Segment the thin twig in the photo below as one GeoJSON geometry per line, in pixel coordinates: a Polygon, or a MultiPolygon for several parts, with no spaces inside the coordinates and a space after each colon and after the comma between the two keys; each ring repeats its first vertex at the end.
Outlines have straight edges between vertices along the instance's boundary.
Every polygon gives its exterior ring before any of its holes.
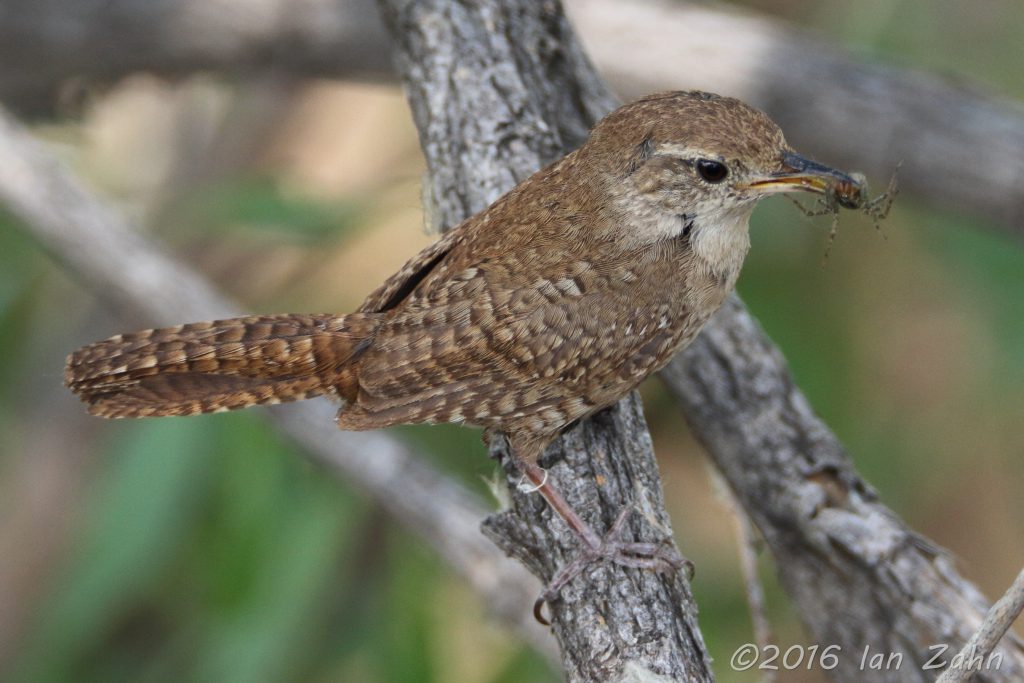
{"type": "MultiPolygon", "coordinates": [[[[750,610],[753,633],[755,642],[763,651],[765,647],[773,642],[772,628],[767,615],[767,608],[764,590],[758,571],[758,550],[761,543],[756,529],[739,503],[719,474],[715,473],[716,489],[720,491],[733,516],[737,535],[737,548],[748,606],[750,610]]],[[[761,680],[767,683],[775,677],[773,673],[770,678],[766,677],[761,680]]]]}
{"type": "MultiPolygon", "coordinates": [[[[774,642],[770,621],[767,615],[767,608],[764,590],[758,571],[758,549],[761,544],[756,529],[721,475],[717,470],[711,469],[710,474],[713,489],[721,498],[723,504],[730,510],[736,529],[736,538],[739,563],[752,624],[754,639],[758,652],[767,652],[766,648],[774,642]]],[[[774,683],[777,677],[777,670],[765,669],[761,674],[760,683],[774,683]]]]}
{"type": "Polygon", "coordinates": [[[978,630],[951,661],[950,667],[945,670],[935,683],[964,683],[977,673],[998,665],[996,659],[988,657],[1024,609],[1024,570],[1023,568],[1005,594],[992,606],[978,630]]]}

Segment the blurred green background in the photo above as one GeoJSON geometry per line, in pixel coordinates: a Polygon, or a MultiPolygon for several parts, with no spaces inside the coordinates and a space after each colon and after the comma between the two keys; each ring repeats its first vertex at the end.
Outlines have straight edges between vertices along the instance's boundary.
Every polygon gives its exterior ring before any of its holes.
{"type": "MultiPolygon", "coordinates": [[[[486,607],[422,544],[372,507],[364,496],[310,464],[263,423],[257,413],[110,423],[88,418],[61,385],[63,356],[79,344],[154,322],[122,318],[79,282],[71,280],[5,214],[0,216],[0,680],[43,682],[84,681],[364,681],[487,683],[560,680],[559,674],[488,618],[486,607]]],[[[739,285],[740,293],[785,354],[813,405],[849,448],[860,470],[908,523],[955,553],[960,569],[991,597],[1003,593],[1024,557],[1024,249],[969,215],[934,210],[905,195],[877,234],[864,216],[846,214],[826,265],[822,264],[829,218],[807,220],[783,200],[769,201],[755,213],[752,252],[739,285]]],[[[261,312],[347,310],[430,239],[423,234],[419,197],[422,162],[405,102],[397,88],[327,82],[233,82],[198,76],[174,83],[137,75],[94,97],[75,119],[35,128],[94,187],[249,308],[261,312]],[[266,112],[248,106],[262,97],[281,103],[266,112]]],[[[1016,0],[983,2],[752,0],[740,4],[817,30],[827,38],[880,62],[921,66],[1022,99],[1024,7],[1016,0]]],[[[721,681],[755,681],[724,666],[733,649],[752,639],[731,521],[676,407],[655,381],[643,390],[679,544],[695,565],[701,624],[721,681]]],[[[484,496],[492,467],[475,432],[455,428],[405,428],[399,434],[484,496]]],[[[803,642],[806,637],[774,578],[770,557],[760,559],[779,643],[803,642]]],[[[818,681],[817,674],[789,672],[779,681],[818,681]]]]}

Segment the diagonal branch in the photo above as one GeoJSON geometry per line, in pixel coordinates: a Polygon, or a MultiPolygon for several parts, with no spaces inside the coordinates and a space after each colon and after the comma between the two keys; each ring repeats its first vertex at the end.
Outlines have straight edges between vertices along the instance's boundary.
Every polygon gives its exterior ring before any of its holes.
{"type": "Polygon", "coordinates": [[[993,605],[979,629],[950,662],[949,666],[936,683],[967,683],[976,672],[1001,666],[1002,662],[992,651],[1024,609],[1024,570],[1022,570],[1002,597],[993,605]]]}
{"type": "MultiPolygon", "coordinates": [[[[884,505],[858,475],[838,439],[816,415],[795,384],[783,358],[737,298],[732,297],[693,344],[663,369],[661,376],[681,404],[691,426],[749,516],[759,528],[773,554],[782,584],[795,602],[816,644],[839,647],[844,654],[831,674],[837,681],[864,681],[859,655],[867,646],[873,652],[900,653],[908,664],[891,680],[905,682],[932,681],[935,673],[923,667],[935,653],[929,646],[960,647],[971,635],[987,609],[979,589],[959,576],[946,553],[910,529],[884,505]]],[[[979,674],[978,681],[1014,681],[1024,679],[1024,651],[1019,640],[1008,638],[1002,648],[1006,663],[999,669],[979,674]]]]}
{"type": "MultiPolygon", "coordinates": [[[[160,324],[238,315],[238,309],[199,275],[183,264],[175,261],[131,227],[122,215],[89,193],[65,167],[10,116],[0,110],[0,148],[5,162],[0,165],[0,200],[58,261],[106,300],[140,320],[160,324]]],[[[509,561],[479,533],[479,524],[489,510],[479,498],[438,472],[389,435],[381,432],[341,433],[333,424],[334,408],[325,401],[316,400],[263,411],[284,434],[305,448],[307,457],[362,489],[394,517],[425,540],[482,595],[490,608],[539,651],[553,658],[552,641],[534,621],[529,608],[540,586],[524,569],[509,561]]]]}

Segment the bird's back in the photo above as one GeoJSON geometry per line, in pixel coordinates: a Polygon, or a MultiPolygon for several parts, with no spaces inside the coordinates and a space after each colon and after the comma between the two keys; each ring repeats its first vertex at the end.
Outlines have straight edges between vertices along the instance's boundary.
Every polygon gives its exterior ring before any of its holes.
{"type": "Polygon", "coordinates": [[[390,304],[370,346],[359,356],[355,369],[359,391],[338,416],[342,429],[363,429],[414,422],[464,422],[511,431],[526,431],[548,435],[618,399],[665,362],[690,334],[692,301],[687,295],[688,245],[682,242],[629,251],[611,242],[603,244],[590,238],[597,228],[594,207],[570,205],[545,190],[546,204],[536,200],[532,193],[549,187],[572,169],[565,161],[543,170],[485,212],[464,223],[445,239],[448,246],[428,248],[399,273],[417,283],[396,303],[393,293],[403,288],[391,281],[371,296],[362,310],[379,310],[391,291],[390,304]]]}

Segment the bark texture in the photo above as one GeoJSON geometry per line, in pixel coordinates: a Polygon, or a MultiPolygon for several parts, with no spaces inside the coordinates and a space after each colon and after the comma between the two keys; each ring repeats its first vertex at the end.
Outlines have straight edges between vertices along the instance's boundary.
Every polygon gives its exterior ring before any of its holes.
{"type": "MultiPolygon", "coordinates": [[[[904,525],[875,495],[854,469],[842,445],[817,416],[795,384],[782,356],[734,296],[689,348],[680,353],[661,374],[682,405],[691,426],[772,551],[783,586],[792,597],[816,644],[840,647],[838,666],[830,675],[836,680],[853,683],[866,680],[911,683],[933,681],[936,671],[923,668],[935,654],[932,646],[948,646],[947,663],[980,625],[988,605],[975,586],[958,575],[948,554],[904,525]],[[865,646],[875,653],[901,653],[905,664],[898,669],[865,673],[860,664],[865,646]]],[[[1001,668],[977,674],[975,681],[1024,681],[1024,646],[1012,635],[996,650],[1005,656],[1001,668]]]]}
{"type": "MultiPolygon", "coordinates": [[[[429,194],[435,225],[450,227],[482,209],[541,166],[580,144],[592,122],[615,105],[579,48],[558,2],[541,2],[382,0],[381,4],[396,47],[396,64],[404,79],[430,172],[429,194]]],[[[550,605],[568,682],[620,681],[629,671],[643,671],[677,681],[710,681],[710,666],[696,622],[696,607],[683,574],[665,575],[598,563],[562,590],[561,598],[550,605]]],[[[608,528],[624,505],[638,506],[628,525],[631,539],[672,543],[658,473],[638,397],[634,394],[599,416],[581,424],[553,445],[542,461],[564,496],[599,533],[608,528]]],[[[511,509],[486,521],[485,533],[546,581],[580,552],[579,539],[555,516],[539,496],[518,491],[519,475],[510,472],[511,509]]],[[[503,444],[494,444],[494,456],[508,460],[503,444]]]]}

